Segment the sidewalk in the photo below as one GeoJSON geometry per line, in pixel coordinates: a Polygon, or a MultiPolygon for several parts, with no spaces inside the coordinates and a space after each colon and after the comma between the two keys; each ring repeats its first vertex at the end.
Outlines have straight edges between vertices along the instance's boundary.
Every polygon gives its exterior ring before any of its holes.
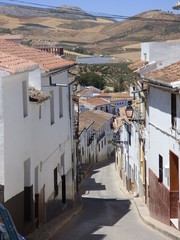
{"type": "Polygon", "coordinates": [[[149,212],[147,206],[144,202],[142,198],[136,197],[138,198],[134,198],[133,201],[134,202],[138,212],[142,220],[148,225],[154,229],[157,230],[163,234],[174,240],[180,240],[180,231],[179,231],[172,226],[169,226],[162,223],[158,221],[151,217],[150,218],[149,212]]]}
{"type": "Polygon", "coordinates": [[[143,199],[144,198],[138,197],[134,197],[132,193],[129,193],[123,185],[123,183],[117,173],[117,179],[119,186],[120,189],[130,198],[131,202],[135,204],[136,207],[140,217],[141,217],[142,221],[154,229],[160,232],[170,238],[174,240],[180,240],[180,231],[179,231],[172,226],[169,226],[162,223],[151,217],[150,217],[148,208],[143,199]]]}
{"type": "Polygon", "coordinates": [[[59,231],[72,220],[72,218],[78,215],[83,208],[83,203],[81,197],[78,197],[75,201],[73,207],[70,209],[64,212],[64,213],[48,222],[38,229],[37,229],[32,233],[30,235],[26,236],[26,240],[48,240],[50,239],[59,231]]]}

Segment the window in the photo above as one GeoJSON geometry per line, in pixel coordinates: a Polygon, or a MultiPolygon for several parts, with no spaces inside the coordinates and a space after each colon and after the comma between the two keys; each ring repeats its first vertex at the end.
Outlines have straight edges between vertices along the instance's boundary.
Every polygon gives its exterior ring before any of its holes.
{"type": "Polygon", "coordinates": [[[39,107],[39,119],[41,119],[41,104],[39,107]]]}
{"type": "Polygon", "coordinates": [[[23,102],[23,113],[24,119],[27,115],[28,117],[28,97],[27,90],[28,92],[27,87],[27,83],[28,82],[24,81],[22,83],[22,88],[23,102]]]}
{"type": "Polygon", "coordinates": [[[98,145],[99,147],[99,153],[100,151],[100,144],[98,145]]]}
{"type": "Polygon", "coordinates": [[[176,95],[175,94],[171,94],[171,120],[172,128],[175,129],[176,127],[176,95]]]}
{"type": "Polygon", "coordinates": [[[57,166],[54,170],[54,196],[56,197],[58,194],[58,184],[57,171],[57,166]]]}
{"type": "Polygon", "coordinates": [[[104,145],[106,145],[106,136],[104,139],[104,145]]]}
{"type": "Polygon", "coordinates": [[[160,154],[159,157],[159,178],[158,180],[161,184],[163,181],[163,158],[160,154]]]}
{"type": "Polygon", "coordinates": [[[63,117],[63,94],[62,87],[59,87],[59,118],[63,117]]]}
{"type": "Polygon", "coordinates": [[[101,143],[101,148],[103,148],[103,139],[101,143]]]}
{"type": "Polygon", "coordinates": [[[31,184],[31,160],[29,157],[24,163],[24,220],[27,221],[27,222],[32,220],[33,214],[33,188],[31,184]]]}
{"type": "Polygon", "coordinates": [[[50,97],[51,95],[50,100],[50,119],[51,125],[54,124],[55,120],[54,122],[54,93],[52,89],[50,92],[50,97]]]}

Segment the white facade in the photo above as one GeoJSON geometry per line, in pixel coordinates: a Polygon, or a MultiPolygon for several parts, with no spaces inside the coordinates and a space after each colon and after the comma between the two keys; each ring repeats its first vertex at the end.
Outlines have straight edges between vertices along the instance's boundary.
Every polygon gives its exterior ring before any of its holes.
{"type": "MultiPolygon", "coordinates": [[[[13,206],[13,199],[21,198],[23,200],[21,196],[26,188],[32,188],[32,200],[35,204],[37,194],[40,200],[39,204],[39,208],[43,207],[44,213],[38,213],[44,216],[41,224],[56,214],[56,209],[48,211],[48,204],[55,200],[55,192],[57,191],[56,200],[63,203],[67,201],[73,201],[75,192],[76,160],[76,153],[75,145],[73,141],[73,125],[72,102],[71,97],[72,87],[69,85],[71,80],[67,71],[56,73],[56,75],[51,75],[51,78],[54,83],[65,84],[65,87],[56,86],[49,86],[49,76],[38,69],[34,71],[16,74],[9,74],[2,72],[0,74],[0,185],[4,187],[4,203],[13,206]],[[35,102],[29,100],[28,86],[34,87],[39,90],[46,92],[49,98],[39,103],[35,102]],[[65,184],[63,189],[61,176],[65,176],[65,184]],[[46,205],[40,206],[41,201],[46,205]],[[58,190],[55,189],[55,185],[57,185],[58,190]],[[64,201],[62,198],[64,193],[64,201]]],[[[19,228],[18,223],[15,218],[15,223],[19,228]]],[[[21,201],[19,207],[23,208],[21,201]]],[[[32,207],[31,211],[34,211],[32,207]]]]}
{"type": "MultiPolygon", "coordinates": [[[[147,158],[149,159],[148,164],[150,169],[159,177],[159,163],[158,159],[160,154],[163,158],[163,174],[164,172],[163,182],[169,190],[170,185],[170,181],[168,172],[170,168],[169,151],[173,152],[175,155],[180,156],[179,142],[180,138],[180,112],[178,108],[177,109],[177,128],[175,129],[172,128],[171,119],[171,92],[161,90],[157,88],[150,87],[149,94],[149,129],[148,127],[149,140],[147,148],[147,158]]],[[[180,96],[178,93],[177,98],[177,106],[179,105],[180,101],[180,96]]]]}
{"type": "Polygon", "coordinates": [[[101,126],[100,128],[96,130],[95,134],[96,144],[95,143],[96,149],[96,162],[105,160],[110,158],[111,154],[114,149],[114,147],[112,143],[113,137],[113,133],[114,131],[112,127],[113,122],[113,118],[112,118],[101,126]]]}
{"type": "Polygon", "coordinates": [[[150,42],[146,43],[141,43],[141,60],[146,61],[150,63],[156,62],[157,64],[157,68],[162,68],[176,62],[180,61],[179,51],[180,47],[180,42],[150,42]]]}

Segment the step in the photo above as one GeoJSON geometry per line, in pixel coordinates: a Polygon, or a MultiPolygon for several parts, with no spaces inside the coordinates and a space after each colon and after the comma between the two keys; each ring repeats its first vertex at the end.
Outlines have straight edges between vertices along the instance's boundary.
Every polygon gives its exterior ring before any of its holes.
{"type": "Polygon", "coordinates": [[[178,218],[171,218],[170,220],[176,228],[177,230],[178,228],[178,218]]]}

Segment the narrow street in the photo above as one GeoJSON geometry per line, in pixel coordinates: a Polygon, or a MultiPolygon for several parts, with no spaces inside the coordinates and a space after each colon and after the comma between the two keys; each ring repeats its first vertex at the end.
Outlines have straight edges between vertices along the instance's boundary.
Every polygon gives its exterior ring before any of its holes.
{"type": "Polygon", "coordinates": [[[158,232],[153,230],[143,223],[139,216],[135,206],[129,197],[121,190],[117,180],[117,175],[115,169],[115,164],[107,162],[98,164],[94,169],[83,185],[81,190],[84,203],[84,208],[79,216],[73,219],[74,220],[53,238],[53,240],[71,240],[69,239],[78,240],[99,240],[103,239],[116,240],[127,240],[125,239],[132,240],[136,239],[147,240],[152,240],[170,239],[162,235],[158,232]]]}

